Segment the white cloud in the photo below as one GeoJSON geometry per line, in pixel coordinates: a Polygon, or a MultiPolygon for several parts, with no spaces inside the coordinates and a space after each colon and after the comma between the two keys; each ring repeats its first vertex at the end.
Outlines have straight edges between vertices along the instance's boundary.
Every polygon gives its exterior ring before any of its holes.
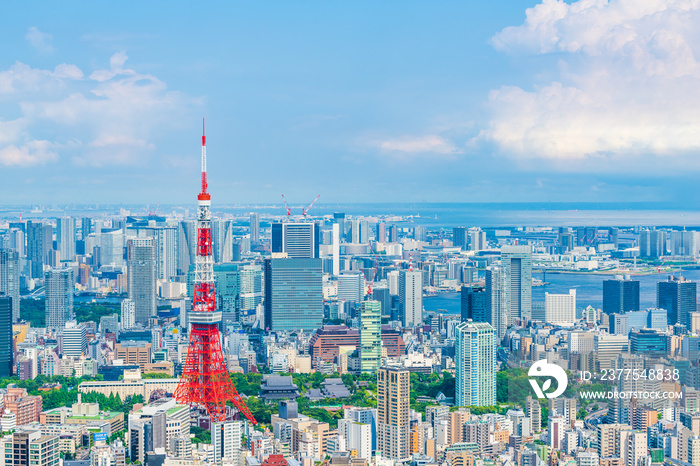
{"type": "Polygon", "coordinates": [[[29,43],[33,47],[42,53],[50,53],[54,50],[51,43],[52,41],[52,35],[47,33],[41,32],[37,27],[33,26],[28,28],[25,38],[29,43]]]}
{"type": "Polygon", "coordinates": [[[700,149],[700,114],[695,110],[700,96],[700,64],[694,56],[700,52],[700,37],[694,32],[700,20],[700,0],[580,0],[570,4],[556,0],[546,0],[527,11],[526,21],[520,26],[506,28],[491,40],[497,49],[516,55],[557,53],[560,59],[556,70],[545,70],[559,75],[556,80],[539,84],[531,90],[506,86],[491,92],[489,99],[491,118],[477,140],[493,141],[505,154],[526,158],[573,159],[631,157],[650,154],[663,156],[682,155],[700,149]]]}
{"type": "Polygon", "coordinates": [[[51,148],[52,144],[47,141],[41,141],[33,140],[20,147],[14,145],[10,145],[0,149],[0,164],[7,166],[28,166],[40,164],[57,160],[58,156],[51,148]]]}
{"type": "Polygon", "coordinates": [[[110,57],[110,70],[99,70],[90,74],[91,80],[84,80],[84,71],[75,65],[62,63],[56,66],[53,71],[32,68],[19,62],[6,70],[0,70],[0,101],[4,102],[0,110],[0,166],[25,166],[58,161],[58,153],[50,148],[58,148],[76,164],[98,166],[140,163],[155,151],[154,137],[162,130],[170,129],[186,118],[190,109],[201,102],[179,92],[169,91],[165,83],[155,77],[124,68],[127,56],[122,51],[110,57]],[[4,121],[11,114],[15,118],[4,121]],[[54,139],[49,143],[42,139],[54,139]]]}
{"type": "Polygon", "coordinates": [[[450,154],[457,153],[458,149],[450,142],[438,135],[427,135],[417,137],[409,136],[381,141],[376,144],[383,150],[389,152],[396,152],[410,154],[430,153],[437,154],[450,154]]]}

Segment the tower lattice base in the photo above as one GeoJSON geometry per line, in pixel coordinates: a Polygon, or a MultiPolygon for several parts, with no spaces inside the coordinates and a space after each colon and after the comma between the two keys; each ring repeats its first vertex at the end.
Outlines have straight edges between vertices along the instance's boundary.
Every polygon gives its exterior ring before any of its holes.
{"type": "Polygon", "coordinates": [[[187,358],[183,373],[174,395],[178,402],[186,404],[197,404],[202,406],[207,410],[212,422],[225,422],[225,407],[227,401],[231,401],[234,406],[253,423],[257,423],[232,383],[224,359],[217,324],[192,323],[191,327],[187,358]]]}

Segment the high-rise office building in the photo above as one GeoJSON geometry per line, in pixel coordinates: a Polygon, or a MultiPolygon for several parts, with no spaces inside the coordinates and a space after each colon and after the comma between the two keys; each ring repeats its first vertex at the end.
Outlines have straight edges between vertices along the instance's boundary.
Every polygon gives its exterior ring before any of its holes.
{"type": "Polygon", "coordinates": [[[525,403],[525,415],[529,418],[531,422],[532,432],[539,432],[541,429],[541,407],[538,399],[528,396],[525,403]]]}
{"type": "Polygon", "coordinates": [[[60,330],[64,328],[66,322],[74,319],[74,310],[73,305],[75,285],[74,273],[72,268],[65,268],[63,269],[54,269],[48,270],[45,274],[45,287],[46,301],[45,320],[47,329],[60,330]]]}
{"type": "Polygon", "coordinates": [[[379,301],[371,300],[364,300],[361,305],[359,322],[360,326],[360,333],[359,337],[360,343],[360,368],[363,373],[370,372],[375,372],[379,367],[381,359],[381,305],[379,301]]]}
{"type": "Polygon", "coordinates": [[[389,228],[388,237],[389,235],[389,242],[392,243],[397,243],[399,240],[399,229],[398,225],[391,225],[389,228]]]}
{"type": "Polygon", "coordinates": [[[500,266],[488,266],[485,272],[485,287],[487,303],[487,308],[490,313],[488,322],[495,328],[496,335],[499,340],[504,337],[509,324],[510,306],[509,298],[510,294],[506,292],[507,286],[507,277],[504,269],[500,266]]]}
{"type": "Polygon", "coordinates": [[[464,227],[453,227],[453,246],[458,247],[464,250],[467,246],[467,229],[464,227]]]}
{"type": "Polygon", "coordinates": [[[322,260],[309,258],[287,258],[281,259],[273,258],[265,260],[265,285],[264,289],[265,297],[265,326],[275,331],[286,330],[313,330],[321,327],[323,319],[323,283],[322,260]]]}
{"type": "Polygon", "coordinates": [[[334,224],[338,224],[339,225],[339,229],[340,237],[343,239],[347,238],[346,237],[345,214],[345,213],[334,212],[333,219],[334,224]]]}
{"type": "Polygon", "coordinates": [[[576,289],[571,289],[568,294],[545,293],[545,321],[550,324],[567,327],[573,327],[576,321],[576,289]]]}
{"type": "Polygon", "coordinates": [[[588,247],[597,245],[597,239],[598,231],[596,227],[579,227],[576,231],[576,245],[581,246],[588,247]]]}
{"type": "Polygon", "coordinates": [[[501,250],[501,260],[506,276],[506,289],[507,299],[510,303],[509,324],[518,319],[530,319],[531,315],[532,289],[532,257],[531,248],[528,244],[523,246],[503,246],[501,250]]]}
{"type": "Polygon", "coordinates": [[[691,322],[691,313],[697,312],[697,283],[688,280],[682,277],[669,276],[668,280],[657,283],[657,308],[666,309],[668,313],[668,325],[680,324],[690,328],[691,322]]]}
{"type": "Polygon", "coordinates": [[[372,298],[380,303],[381,307],[381,315],[386,316],[391,315],[392,305],[392,300],[389,288],[385,285],[379,286],[374,285],[372,289],[372,298]]]}
{"type": "Polygon", "coordinates": [[[386,458],[401,460],[406,460],[410,458],[410,372],[401,368],[383,367],[377,371],[377,412],[378,416],[377,449],[386,458]]]}
{"type": "Polygon", "coordinates": [[[128,298],[134,301],[135,309],[135,321],[144,323],[148,322],[149,318],[156,316],[157,312],[156,303],[156,248],[154,238],[132,238],[127,241],[127,260],[128,298]]]}
{"type": "Polygon", "coordinates": [[[232,227],[232,222],[229,220],[213,220],[211,225],[214,261],[216,263],[224,263],[232,261],[233,234],[232,227]]]}
{"type": "Polygon", "coordinates": [[[178,223],[177,240],[177,274],[181,276],[185,275],[189,271],[190,265],[194,265],[196,241],[196,229],[194,221],[188,220],[190,221],[181,221],[178,223]]]}
{"type": "Polygon", "coordinates": [[[467,322],[459,323],[455,329],[456,341],[455,339],[456,393],[456,406],[493,406],[496,402],[496,344],[494,328],[490,324],[483,322],[467,322]]]}
{"type": "Polygon", "coordinates": [[[82,325],[78,325],[74,322],[68,322],[63,330],[63,342],[62,347],[64,356],[73,357],[77,358],[83,355],[87,355],[87,329],[82,325]]]}
{"type": "Polygon", "coordinates": [[[425,227],[423,226],[415,226],[413,229],[413,236],[414,240],[419,241],[426,241],[427,239],[427,232],[425,227]]]}
{"type": "Polygon", "coordinates": [[[222,464],[222,458],[226,458],[230,460],[238,457],[242,444],[242,437],[244,433],[244,423],[241,421],[227,421],[213,424],[211,431],[211,442],[214,452],[214,464],[222,464]]]}
{"type": "Polygon", "coordinates": [[[337,292],[338,301],[343,300],[349,303],[359,304],[362,300],[364,296],[365,280],[364,274],[359,271],[342,271],[338,277],[337,292]]]}
{"type": "Polygon", "coordinates": [[[154,229],[155,243],[157,248],[156,253],[156,278],[162,280],[169,280],[177,275],[177,228],[168,227],[154,229]]]}
{"type": "Polygon", "coordinates": [[[491,322],[491,311],[489,304],[488,296],[486,290],[482,287],[472,287],[464,285],[461,289],[461,320],[463,321],[472,320],[476,322],[491,322]]]}
{"type": "Polygon", "coordinates": [[[479,251],[483,250],[487,248],[486,233],[480,229],[476,229],[469,232],[469,249],[473,251],[479,251]]]}
{"type": "Polygon", "coordinates": [[[399,299],[400,313],[404,327],[411,327],[423,324],[423,271],[401,270],[399,273],[399,299]]]}
{"type": "Polygon", "coordinates": [[[259,243],[260,239],[260,219],[258,213],[252,212],[254,213],[250,213],[250,237],[251,243],[259,243]]]}
{"type": "Polygon", "coordinates": [[[35,222],[27,221],[27,259],[30,263],[29,269],[32,278],[40,278],[44,276],[44,272],[43,267],[46,262],[47,254],[52,247],[52,230],[51,226],[35,222]]]}
{"type": "Polygon", "coordinates": [[[125,235],[121,229],[111,229],[107,230],[103,230],[100,235],[100,264],[103,266],[123,267],[125,263],[124,260],[125,235]]]}
{"type": "Polygon", "coordinates": [[[670,254],[674,256],[681,256],[697,258],[700,246],[700,232],[696,231],[672,231],[670,235],[670,254]]]}
{"type": "Polygon", "coordinates": [[[56,235],[57,249],[60,253],[60,259],[63,261],[74,261],[76,254],[76,233],[75,218],[71,217],[56,218],[56,235]]]}
{"type": "Polygon", "coordinates": [[[20,270],[19,255],[17,251],[9,249],[0,249],[0,294],[4,294],[12,299],[12,314],[11,319],[13,323],[19,321],[20,301],[20,294],[19,290],[20,284],[20,270]]]}
{"type": "Polygon", "coordinates": [[[13,336],[12,325],[13,301],[9,296],[0,296],[0,377],[6,378],[13,376],[13,336]]]}
{"type": "MultiPolygon", "coordinates": [[[[135,303],[133,300],[126,298],[121,303],[121,329],[124,330],[130,329],[135,327],[136,320],[135,319],[135,303]]],[[[183,311],[181,308],[181,312],[183,311]]]]}
{"type": "Polygon", "coordinates": [[[88,217],[85,217],[81,218],[81,239],[84,240],[87,238],[92,231],[92,219],[88,217]]]}
{"type": "Polygon", "coordinates": [[[319,258],[320,230],[315,222],[283,222],[281,223],[273,223],[271,227],[271,251],[274,253],[287,253],[289,258],[319,258]]]}
{"type": "Polygon", "coordinates": [[[623,314],[630,311],[639,311],[640,295],[640,282],[637,280],[633,280],[628,276],[616,276],[615,279],[603,280],[603,312],[607,314],[623,314]]]}
{"type": "Polygon", "coordinates": [[[660,230],[640,230],[639,245],[639,255],[643,258],[657,258],[666,254],[666,231],[660,230]]]}
{"type": "Polygon", "coordinates": [[[386,223],[382,222],[377,223],[376,237],[376,241],[380,243],[384,243],[387,242],[387,230],[386,223]]]}

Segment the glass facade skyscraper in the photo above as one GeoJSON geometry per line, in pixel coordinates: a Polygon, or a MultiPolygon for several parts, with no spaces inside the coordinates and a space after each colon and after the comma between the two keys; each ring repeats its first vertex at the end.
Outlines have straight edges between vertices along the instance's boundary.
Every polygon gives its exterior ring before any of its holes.
{"type": "Polygon", "coordinates": [[[289,258],[319,258],[320,228],[313,222],[283,222],[281,223],[273,223],[271,227],[271,251],[274,253],[287,253],[289,258]]]}
{"type": "Polygon", "coordinates": [[[72,268],[66,268],[64,269],[53,269],[46,272],[45,277],[45,292],[46,296],[45,323],[47,328],[56,330],[64,328],[66,322],[74,318],[74,311],[73,304],[75,284],[74,273],[72,268]]]}
{"type": "Polygon", "coordinates": [[[616,277],[617,278],[603,281],[603,312],[607,314],[623,314],[627,312],[640,310],[640,282],[637,280],[632,280],[628,278],[616,277]]]}
{"type": "Polygon", "coordinates": [[[135,322],[146,323],[150,317],[155,317],[157,312],[156,305],[156,246],[153,238],[136,238],[127,240],[128,296],[135,304],[135,322]]]}
{"type": "Polygon", "coordinates": [[[531,319],[532,295],[532,256],[530,245],[518,246],[503,246],[501,250],[501,262],[506,275],[506,298],[510,305],[509,319],[508,324],[510,324],[516,319],[531,319]]]}
{"type": "Polygon", "coordinates": [[[20,294],[19,290],[20,284],[20,270],[19,255],[17,251],[10,249],[0,249],[0,293],[10,297],[12,301],[12,322],[17,322],[19,318],[20,294]]]}
{"type": "Polygon", "coordinates": [[[286,330],[286,331],[301,330],[310,331],[321,327],[323,319],[323,279],[322,260],[310,258],[274,258],[265,260],[265,326],[275,331],[286,330]]]}
{"type": "Polygon", "coordinates": [[[668,314],[668,325],[681,324],[689,328],[691,324],[691,313],[697,312],[697,283],[685,279],[681,277],[670,276],[667,281],[657,282],[657,308],[666,309],[668,314]]]}
{"type": "Polygon", "coordinates": [[[12,325],[13,303],[11,298],[7,296],[0,296],[0,377],[9,377],[13,375],[13,353],[12,330],[12,325]]]}

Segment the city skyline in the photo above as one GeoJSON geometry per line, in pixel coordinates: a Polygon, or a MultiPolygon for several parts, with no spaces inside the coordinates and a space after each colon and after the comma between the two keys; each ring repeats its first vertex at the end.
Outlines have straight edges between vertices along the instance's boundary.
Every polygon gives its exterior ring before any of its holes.
{"type": "Polygon", "coordinates": [[[194,132],[202,115],[207,117],[211,156],[211,185],[222,203],[278,203],[281,191],[302,204],[320,193],[325,202],[521,201],[664,202],[697,207],[694,180],[698,170],[694,154],[700,144],[692,129],[697,124],[692,108],[698,80],[697,41],[688,31],[698,18],[698,7],[658,2],[505,2],[495,6],[448,2],[425,9],[419,3],[277,6],[219,4],[210,10],[175,4],[168,10],[147,4],[136,18],[130,10],[73,4],[36,10],[16,3],[0,21],[0,38],[9,46],[0,56],[0,166],[6,178],[0,191],[4,204],[79,203],[87,199],[102,203],[186,203],[197,182],[188,175],[198,164],[198,142],[194,132]],[[600,25],[594,34],[585,33],[591,24],[600,25]]]}

